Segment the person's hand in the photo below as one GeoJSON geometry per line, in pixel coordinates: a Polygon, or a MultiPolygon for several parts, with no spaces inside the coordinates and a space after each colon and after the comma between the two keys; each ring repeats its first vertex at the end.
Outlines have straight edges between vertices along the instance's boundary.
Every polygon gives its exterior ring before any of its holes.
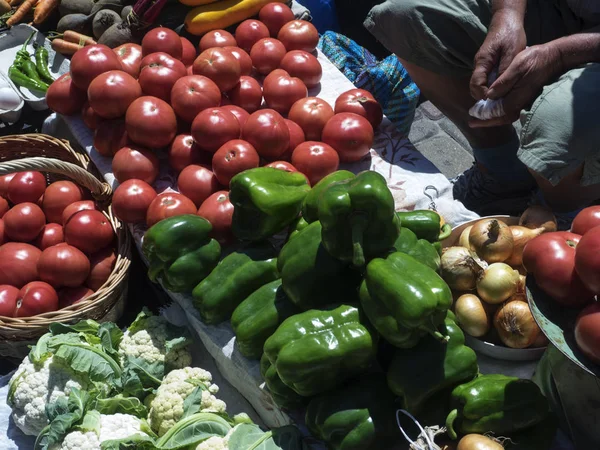
{"type": "Polygon", "coordinates": [[[483,121],[479,120],[470,121],[470,127],[491,127],[512,123],[519,118],[521,110],[529,107],[541,92],[543,88],[550,81],[562,73],[560,52],[550,43],[527,48],[517,55],[509,66],[504,72],[489,88],[487,92],[487,98],[494,100],[502,98],[505,115],[501,117],[483,121]]]}
{"type": "Polygon", "coordinates": [[[509,66],[513,60],[526,46],[526,36],[522,18],[510,11],[500,11],[495,14],[489,27],[487,37],[475,57],[474,62],[475,67],[470,82],[470,88],[471,94],[475,100],[481,100],[487,98],[488,84],[488,78],[493,69],[498,68],[498,75],[502,74],[509,66]]]}

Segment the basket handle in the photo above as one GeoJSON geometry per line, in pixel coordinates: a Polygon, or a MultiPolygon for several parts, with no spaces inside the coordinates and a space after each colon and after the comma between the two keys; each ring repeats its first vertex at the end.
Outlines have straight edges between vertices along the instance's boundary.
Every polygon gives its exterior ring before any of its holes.
{"type": "Polygon", "coordinates": [[[30,171],[39,171],[59,174],[67,176],[79,184],[90,190],[94,198],[99,201],[108,200],[113,192],[109,184],[101,181],[93,175],[84,169],[74,164],[62,161],[54,158],[38,157],[31,157],[29,158],[17,159],[0,163],[0,176],[17,172],[30,171]]]}

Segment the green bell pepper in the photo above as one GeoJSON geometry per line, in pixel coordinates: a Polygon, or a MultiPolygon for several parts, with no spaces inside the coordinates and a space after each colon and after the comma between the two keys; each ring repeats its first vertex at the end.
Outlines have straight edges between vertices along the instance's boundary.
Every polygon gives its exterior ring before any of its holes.
{"type": "Polygon", "coordinates": [[[262,286],[278,278],[277,263],[274,250],[270,244],[266,243],[258,245],[250,246],[233,252],[223,258],[210,274],[195,287],[192,293],[194,306],[199,311],[203,321],[208,324],[216,324],[229,319],[237,306],[252,293],[262,286]]]}
{"type": "Polygon", "coordinates": [[[296,236],[297,234],[309,225],[309,223],[303,218],[305,217],[300,216],[290,225],[289,232],[287,240],[289,240],[296,236]]]}
{"type": "Polygon", "coordinates": [[[318,202],[322,194],[328,187],[334,183],[354,178],[355,176],[352,172],[344,170],[339,170],[328,175],[315,184],[305,198],[302,207],[302,215],[307,222],[311,223],[319,220],[318,213],[318,202]]]}
{"type": "Polygon", "coordinates": [[[219,261],[221,254],[221,248],[218,242],[209,236],[212,230],[211,224],[205,219],[196,215],[183,215],[165,219],[157,223],[145,232],[142,247],[142,251],[149,263],[148,276],[154,283],[159,277],[164,285],[171,292],[189,292],[213,270],[219,261]]]}
{"type": "Polygon", "coordinates": [[[300,395],[282,382],[275,368],[264,353],[263,354],[260,360],[260,371],[262,376],[274,402],[280,407],[293,410],[302,408],[309,399],[300,395]]]}
{"type": "Polygon", "coordinates": [[[400,224],[403,228],[407,228],[413,231],[419,239],[424,239],[432,243],[443,240],[450,236],[452,229],[449,224],[441,225],[441,217],[437,212],[430,210],[415,210],[406,212],[396,212],[396,216],[400,219],[400,224]]]}
{"type": "Polygon", "coordinates": [[[271,337],[265,342],[264,351],[277,372],[283,383],[302,396],[311,396],[331,389],[347,379],[368,369],[374,360],[376,349],[376,337],[361,323],[358,308],[342,304],[334,310],[311,310],[290,317],[283,322],[271,337]]]}
{"type": "Polygon", "coordinates": [[[261,167],[244,171],[233,177],[230,183],[230,191],[229,198],[234,207],[232,222],[232,232],[239,239],[245,241],[259,241],[270,237],[291,224],[298,216],[304,199],[310,189],[305,176],[298,172],[290,172],[268,167],[261,167]]]}
{"type": "Polygon", "coordinates": [[[322,238],[324,247],[333,256],[345,262],[350,262],[356,267],[363,267],[367,259],[383,255],[391,249],[399,234],[399,221],[394,212],[394,199],[383,176],[373,171],[365,171],[352,178],[332,184],[321,194],[318,203],[318,215],[322,225],[322,238]]]}
{"type": "Polygon", "coordinates": [[[388,386],[394,393],[402,398],[403,408],[413,414],[418,414],[422,409],[426,401],[438,392],[475,378],[478,373],[477,357],[474,351],[465,345],[465,339],[463,333],[456,323],[454,314],[449,310],[442,328],[442,333],[448,335],[449,339],[447,343],[443,343],[431,336],[425,336],[415,347],[408,349],[396,349],[387,376],[388,386]]]}
{"type": "Polygon", "coordinates": [[[397,444],[401,437],[395,418],[396,408],[393,395],[386,386],[384,377],[380,374],[374,374],[363,377],[359,380],[313,398],[308,405],[305,416],[305,422],[312,435],[326,442],[329,448],[333,450],[382,450],[390,448],[397,444]]]}
{"type": "Polygon", "coordinates": [[[497,374],[491,375],[482,375],[469,382],[456,387],[451,393],[451,411],[446,420],[446,426],[450,437],[456,439],[459,432],[464,434],[473,433],[482,433],[509,434],[532,427],[545,419],[549,412],[548,404],[538,387],[533,381],[497,374]]]}
{"type": "Polygon", "coordinates": [[[365,279],[360,289],[360,301],[365,313],[372,324],[383,337],[394,346],[402,348],[413,348],[421,338],[428,333],[443,341],[449,340],[437,328],[443,323],[447,312],[452,303],[452,294],[447,284],[435,271],[410,256],[400,252],[389,254],[386,259],[376,258],[367,265],[365,279]]]}
{"type": "Polygon", "coordinates": [[[321,241],[321,232],[322,228],[320,222],[313,222],[284,245],[278,259],[278,269],[281,275],[283,288],[291,301],[303,310],[318,308],[332,304],[358,304],[357,290],[360,277],[348,265],[331,256],[324,248],[321,241]]]}
{"type": "Polygon", "coordinates": [[[432,243],[424,239],[418,239],[417,235],[414,232],[407,228],[402,227],[399,235],[395,242],[393,247],[396,251],[408,254],[437,272],[439,269],[441,261],[440,255],[432,243]]]}
{"type": "Polygon", "coordinates": [[[237,306],[231,318],[231,325],[236,336],[236,343],[241,354],[249,358],[260,358],[263,353],[264,343],[268,337],[272,335],[283,320],[301,311],[289,299],[281,287],[282,281],[279,279],[266,284],[255,291],[237,306]]]}

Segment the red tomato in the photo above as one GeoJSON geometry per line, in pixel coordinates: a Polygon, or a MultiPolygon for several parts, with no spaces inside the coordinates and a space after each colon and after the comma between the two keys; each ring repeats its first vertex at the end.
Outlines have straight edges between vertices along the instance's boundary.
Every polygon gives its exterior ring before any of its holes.
{"type": "Polygon", "coordinates": [[[220,48],[211,48],[202,52],[195,61],[193,67],[194,74],[203,75],[213,80],[222,92],[230,91],[239,81],[241,74],[241,67],[236,57],[228,50],[220,48]]]}
{"type": "Polygon", "coordinates": [[[586,232],[577,246],[575,254],[575,268],[584,285],[593,293],[597,295],[600,294],[600,225],[586,232]]]}
{"type": "Polygon", "coordinates": [[[179,192],[192,200],[198,208],[205,199],[218,190],[220,186],[217,178],[209,167],[197,165],[190,165],[184,169],[179,175],[177,182],[179,192]]]}
{"type": "Polygon", "coordinates": [[[253,66],[252,64],[252,60],[247,52],[240,48],[238,47],[228,46],[222,48],[231,52],[233,56],[237,59],[240,66],[240,73],[243,77],[245,75],[247,76],[251,74],[253,66]]]}
{"type": "Polygon", "coordinates": [[[107,217],[101,211],[85,210],[73,214],[67,221],[64,227],[65,242],[88,254],[91,254],[107,247],[113,243],[115,235],[112,225],[107,217]]]}
{"type": "Polygon", "coordinates": [[[319,84],[322,77],[322,67],[317,58],[308,52],[301,50],[292,50],[285,55],[281,62],[280,68],[287,71],[291,76],[300,78],[305,84],[309,88],[315,87],[319,84]]]}
{"type": "MultiPolygon", "coordinates": [[[[71,60],[70,71],[72,82],[79,88],[86,91],[94,78],[103,73],[112,70],[122,70],[123,67],[116,53],[105,45],[97,44],[83,47],[74,54],[71,60]]],[[[83,105],[83,101],[77,109],[78,110],[83,105]]]]}
{"type": "Polygon", "coordinates": [[[235,115],[222,108],[215,108],[207,109],[199,113],[192,123],[191,133],[197,145],[200,149],[214,153],[224,144],[233,139],[238,139],[240,135],[240,125],[235,115]]]}
{"type": "Polygon", "coordinates": [[[46,188],[42,203],[42,208],[48,222],[60,224],[62,223],[62,215],[65,208],[75,202],[83,200],[84,196],[82,189],[76,184],[67,180],[62,181],[58,181],[51,184],[46,188]]]}
{"type": "Polygon", "coordinates": [[[58,293],[59,301],[59,309],[62,309],[72,305],[80,302],[94,293],[94,291],[84,286],[77,286],[79,287],[64,288],[60,289],[58,293]]]}
{"type": "Polygon", "coordinates": [[[354,113],[364,117],[368,120],[375,130],[380,124],[383,118],[383,113],[381,105],[377,101],[370,92],[362,89],[352,89],[341,94],[336,101],[334,110],[336,114],[344,112],[349,113],[354,113]]]}
{"type": "Polygon", "coordinates": [[[276,37],[283,25],[295,19],[295,16],[291,9],[286,5],[278,2],[271,2],[262,7],[259,13],[259,18],[267,27],[272,37],[276,37]]]}
{"type": "Polygon", "coordinates": [[[225,110],[230,112],[237,118],[241,128],[243,127],[247,120],[250,115],[247,111],[238,106],[234,105],[226,105],[221,107],[225,110]]]}
{"type": "Polygon", "coordinates": [[[266,165],[265,167],[269,167],[290,172],[298,172],[298,169],[295,167],[290,163],[286,161],[275,161],[271,163],[266,165]]]}
{"type": "Polygon", "coordinates": [[[101,156],[111,157],[121,148],[127,145],[129,136],[128,135],[125,121],[121,119],[114,119],[112,120],[104,120],[100,122],[94,132],[94,139],[93,143],[96,150],[101,156]]]}
{"type": "Polygon", "coordinates": [[[252,19],[248,19],[239,24],[235,32],[235,38],[239,47],[247,51],[249,51],[255,43],[261,39],[270,37],[269,30],[265,24],[257,20],[252,19]]]}
{"type": "Polygon", "coordinates": [[[171,104],[176,114],[185,121],[191,123],[200,112],[206,109],[218,107],[221,101],[221,93],[218,86],[214,82],[208,78],[200,75],[188,75],[179,79],[174,85],[171,92],[171,104]]]}
{"type": "Polygon", "coordinates": [[[207,32],[200,40],[199,44],[199,48],[200,52],[213,48],[220,48],[228,46],[238,46],[237,42],[233,35],[227,31],[220,29],[207,32]]]}
{"type": "Polygon", "coordinates": [[[150,54],[144,57],[141,62],[141,66],[139,78],[139,82],[144,94],[157,97],[167,102],[171,100],[171,91],[177,80],[187,75],[187,69],[181,61],[164,52],[150,54]]]}
{"type": "Polygon", "coordinates": [[[288,51],[297,50],[303,50],[307,52],[312,52],[316,49],[319,39],[318,31],[312,23],[302,20],[294,20],[282,26],[277,36],[277,37],[284,45],[288,51]]]}
{"type": "Polygon", "coordinates": [[[88,210],[97,210],[95,202],[90,200],[84,200],[82,201],[78,201],[71,204],[64,209],[62,215],[62,219],[61,224],[62,222],[63,227],[71,216],[80,211],[88,210]]]}
{"type": "Polygon", "coordinates": [[[193,164],[210,164],[213,154],[200,149],[196,144],[190,134],[179,134],[173,141],[169,149],[168,156],[169,164],[176,172],[180,172],[186,167],[193,164]]]}
{"type": "Polygon", "coordinates": [[[22,288],[19,293],[19,299],[15,313],[15,317],[29,317],[58,310],[58,295],[54,288],[47,283],[40,281],[35,281],[29,283],[22,288]]]}
{"type": "Polygon", "coordinates": [[[115,178],[121,183],[130,179],[140,179],[151,185],[156,179],[159,172],[159,160],[153,152],[144,148],[135,146],[127,146],[120,149],[114,156],[112,162],[112,168],[115,178]]]}
{"type": "Polygon", "coordinates": [[[139,223],[145,221],[148,208],[157,195],[156,191],[147,183],[141,180],[133,179],[129,179],[118,186],[113,194],[112,203],[112,208],[116,217],[126,223],[139,223]]]}
{"type": "Polygon", "coordinates": [[[249,169],[259,167],[260,162],[260,158],[255,148],[249,143],[243,140],[237,139],[225,143],[214,155],[212,161],[212,165],[215,176],[222,185],[228,186],[231,179],[239,173],[249,169]]]}
{"type": "Polygon", "coordinates": [[[571,232],[575,233],[583,236],[590,230],[595,227],[600,225],[600,206],[596,205],[585,208],[579,212],[573,221],[571,227],[571,232]]]}
{"type": "Polygon", "coordinates": [[[582,236],[567,232],[551,232],[538,236],[526,244],[523,254],[523,263],[526,270],[534,276],[537,284],[542,290],[561,305],[571,307],[580,307],[589,303],[593,298],[593,294],[586,289],[575,270],[575,259],[576,249],[582,236]]]}
{"type": "Polygon", "coordinates": [[[19,293],[19,289],[13,286],[4,284],[6,285],[0,285],[0,316],[10,317],[14,317],[14,315],[17,304],[19,293]]]}
{"type": "Polygon", "coordinates": [[[164,27],[158,27],[147,32],[142,40],[142,56],[144,57],[152,53],[161,52],[166,53],[179,60],[182,60],[183,46],[180,37],[175,31],[164,27]]]}
{"type": "Polygon", "coordinates": [[[115,251],[111,248],[106,248],[90,256],[90,273],[85,283],[86,286],[95,291],[101,288],[109,278],[115,266],[117,258],[115,251]]]}
{"type": "Polygon", "coordinates": [[[288,128],[290,135],[290,142],[288,148],[284,153],[281,158],[285,161],[291,160],[291,156],[294,149],[301,143],[305,141],[304,132],[300,126],[294,122],[288,119],[285,119],[285,122],[288,128]]]}
{"type": "Polygon", "coordinates": [[[600,303],[596,302],[583,310],[578,317],[575,326],[575,339],[578,346],[582,352],[596,364],[600,364],[600,303]]]}
{"type": "Polygon", "coordinates": [[[288,118],[300,126],[304,132],[306,140],[320,141],[322,132],[325,125],[333,116],[334,112],[331,106],[325,101],[316,97],[309,97],[297,101],[289,111],[288,118]]]}
{"type": "Polygon", "coordinates": [[[317,183],[323,178],[338,169],[339,165],[339,157],[336,151],[330,146],[322,142],[308,141],[302,143],[295,148],[292,155],[292,163],[297,169],[308,177],[310,184],[314,186],[317,183]]]}
{"type": "Polygon", "coordinates": [[[145,96],[139,98],[132,103],[127,111],[125,121],[129,138],[135,143],[151,149],[156,149],[168,146],[177,134],[177,121],[175,113],[168,103],[158,98],[150,96],[145,96]]]}
{"type": "Polygon", "coordinates": [[[87,92],[75,86],[69,73],[66,73],[62,75],[51,84],[46,93],[46,101],[48,108],[60,114],[68,116],[77,114],[80,110],[87,98],[87,92]]]}
{"type": "Polygon", "coordinates": [[[188,198],[181,194],[172,192],[167,192],[159,195],[153,200],[148,209],[146,219],[146,224],[149,227],[166,218],[171,217],[188,214],[196,214],[197,210],[193,202],[188,198]]]}
{"type": "Polygon", "coordinates": [[[140,45],[133,43],[125,43],[113,49],[121,63],[124,71],[131,75],[132,77],[137,78],[139,75],[140,69],[140,65],[142,58],[142,48],[140,45]]]}
{"type": "Polygon", "coordinates": [[[44,250],[41,255],[38,262],[38,272],[40,280],[44,281],[55,288],[62,287],[76,287],[82,285],[88,277],[90,270],[90,263],[86,255],[74,246],[68,245],[55,245],[44,250]]]}
{"type": "Polygon", "coordinates": [[[260,74],[266,75],[278,68],[286,52],[286,48],[279,40],[272,38],[263,38],[256,42],[251,48],[250,55],[253,65],[260,74]]]}
{"type": "Polygon", "coordinates": [[[212,226],[211,236],[215,238],[220,244],[225,244],[231,241],[233,237],[231,230],[232,219],[234,206],[229,199],[229,191],[219,191],[214,193],[205,200],[200,207],[197,214],[210,222],[212,226]]]}
{"type": "Polygon", "coordinates": [[[286,151],[289,146],[289,130],[282,116],[274,110],[270,109],[264,109],[251,114],[244,126],[242,132],[242,138],[250,143],[256,150],[261,157],[267,160],[276,160],[286,151]]]}
{"type": "Polygon", "coordinates": [[[123,116],[131,103],[142,95],[142,89],[136,79],[124,71],[118,70],[112,70],[99,75],[90,83],[88,90],[88,101],[93,110],[101,117],[107,119],[115,119],[123,116]]]}
{"type": "Polygon", "coordinates": [[[227,93],[223,93],[222,95],[221,102],[221,106],[226,106],[231,105],[231,103],[229,99],[226,94],[227,93]]]}
{"type": "Polygon", "coordinates": [[[322,141],[328,144],[337,151],[341,162],[355,162],[360,160],[366,155],[368,155],[373,144],[374,136],[373,128],[366,118],[353,113],[340,113],[335,115],[328,121],[323,130],[322,135],[322,141]]]}
{"type": "Polygon", "coordinates": [[[88,101],[86,101],[83,106],[81,111],[82,119],[85,125],[92,130],[96,129],[98,125],[102,120],[98,115],[91,107],[88,101]]]}
{"type": "Polygon", "coordinates": [[[195,74],[193,72],[193,64],[191,65],[186,67],[186,71],[187,75],[191,75],[195,74]]]}
{"type": "Polygon", "coordinates": [[[3,219],[5,230],[5,236],[14,241],[27,242],[34,240],[43,229],[46,222],[44,214],[41,208],[34,203],[25,203],[17,204],[4,215],[3,219]]]}
{"type": "Polygon", "coordinates": [[[44,227],[33,243],[37,247],[41,250],[45,250],[47,248],[58,244],[64,242],[64,238],[63,227],[57,223],[47,223],[44,227]]]}
{"type": "Polygon", "coordinates": [[[41,250],[29,244],[23,243],[9,242],[0,246],[0,284],[9,284],[20,289],[21,287],[30,282],[38,279],[37,263],[41,254],[41,250]]]}
{"type": "Polygon", "coordinates": [[[192,65],[197,56],[197,53],[195,47],[188,39],[184,37],[180,37],[182,45],[182,55],[181,60],[186,67],[188,67],[192,65]]]}
{"type": "Polygon", "coordinates": [[[6,212],[10,209],[10,207],[7,200],[3,197],[0,197],[0,218],[2,218],[6,212]]]}
{"type": "Polygon", "coordinates": [[[281,114],[287,114],[292,106],[296,101],[306,97],[308,93],[307,88],[299,78],[291,77],[285,70],[277,69],[265,77],[263,84],[263,94],[267,105],[281,114]]]}
{"type": "Polygon", "coordinates": [[[39,172],[28,171],[16,173],[9,183],[8,185],[7,196],[10,201],[14,204],[26,202],[36,202],[44,194],[46,187],[46,180],[43,174],[39,172]]]}
{"type": "Polygon", "coordinates": [[[257,80],[249,76],[241,76],[240,81],[228,94],[230,100],[233,104],[242,108],[249,113],[252,113],[259,109],[262,103],[262,97],[263,93],[260,85],[257,80]]]}
{"type": "Polygon", "coordinates": [[[13,177],[17,174],[15,173],[11,173],[6,175],[0,176],[0,196],[2,196],[6,198],[8,198],[8,186],[13,177]]]}
{"type": "Polygon", "coordinates": [[[5,228],[3,219],[0,219],[0,246],[9,240],[4,231],[5,228]]]}

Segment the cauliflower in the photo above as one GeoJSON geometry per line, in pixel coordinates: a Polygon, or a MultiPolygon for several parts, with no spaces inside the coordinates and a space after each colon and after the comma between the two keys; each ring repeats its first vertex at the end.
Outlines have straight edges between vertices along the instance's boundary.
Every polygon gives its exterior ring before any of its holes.
{"type": "Polygon", "coordinates": [[[182,369],[172,371],[165,377],[157,390],[156,395],[152,401],[148,417],[151,428],[161,437],[183,417],[185,399],[194,391],[197,385],[187,380],[199,381],[206,385],[207,389],[202,391],[202,399],[199,412],[213,412],[220,413],[226,411],[226,404],[214,396],[218,391],[218,386],[212,383],[212,376],[210,372],[200,368],[187,367],[182,369]]]}
{"type": "Polygon", "coordinates": [[[10,382],[10,393],[7,401],[12,408],[12,415],[15,423],[24,434],[37,436],[48,423],[45,410],[46,404],[51,403],[64,396],[68,396],[73,388],[86,390],[89,384],[86,380],[73,372],[70,368],[51,356],[38,366],[34,365],[28,357],[23,360],[10,382]]]}
{"type": "Polygon", "coordinates": [[[86,432],[74,431],[65,436],[61,444],[57,444],[50,447],[50,450],[100,450],[101,448],[99,438],[95,432],[91,431],[86,432]]]}
{"type": "Polygon", "coordinates": [[[229,434],[224,437],[214,436],[202,442],[197,446],[195,450],[228,450],[228,440],[229,434]]]}
{"type": "Polygon", "coordinates": [[[127,357],[143,360],[149,364],[160,362],[165,364],[165,373],[169,370],[182,368],[191,365],[191,355],[188,348],[189,340],[181,335],[180,330],[175,331],[173,326],[163,316],[153,316],[143,311],[124,334],[119,346],[118,352],[121,363],[123,366],[127,357]]]}

